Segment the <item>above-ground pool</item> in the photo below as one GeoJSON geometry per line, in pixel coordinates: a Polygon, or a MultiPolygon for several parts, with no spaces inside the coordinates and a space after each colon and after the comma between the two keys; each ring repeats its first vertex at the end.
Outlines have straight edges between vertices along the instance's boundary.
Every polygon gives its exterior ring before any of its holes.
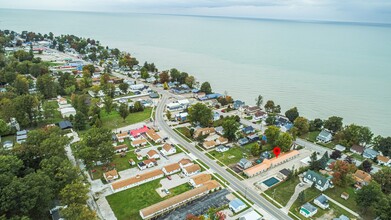
{"type": "Polygon", "coordinates": [[[280,182],[277,178],[273,177],[272,177],[262,182],[267,186],[270,187],[274,185],[279,182],[280,182]]]}

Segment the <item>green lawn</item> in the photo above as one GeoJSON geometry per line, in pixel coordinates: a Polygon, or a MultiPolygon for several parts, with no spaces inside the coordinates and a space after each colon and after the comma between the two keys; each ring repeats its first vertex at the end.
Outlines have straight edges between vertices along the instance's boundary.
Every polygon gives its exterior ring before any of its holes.
{"type": "Polygon", "coordinates": [[[188,143],[192,143],[193,141],[185,136],[179,129],[178,127],[177,129],[173,129],[174,131],[175,132],[180,136],[185,139],[188,143]]]}
{"type": "Polygon", "coordinates": [[[312,131],[314,132],[309,132],[301,137],[302,138],[308,140],[312,142],[315,142],[316,141],[316,137],[319,135],[320,131],[312,131]]]}
{"type": "Polygon", "coordinates": [[[274,199],[278,202],[284,206],[286,205],[294,193],[295,189],[295,188],[300,181],[298,177],[294,177],[277,185],[277,186],[271,188],[265,191],[266,194],[273,198],[273,191],[274,193],[274,199]]]}
{"type": "MultiPolygon", "coordinates": [[[[218,152],[215,150],[209,152],[209,153],[224,164],[228,166],[232,164],[238,163],[243,157],[252,157],[250,150],[253,144],[256,144],[254,143],[250,144],[248,144],[241,147],[237,146],[235,146],[229,149],[228,151],[224,152],[218,152]]],[[[208,156],[211,158],[213,157],[208,156]]]]}
{"type": "Polygon", "coordinates": [[[103,127],[111,129],[116,129],[114,128],[122,127],[144,121],[150,118],[152,110],[152,108],[147,108],[142,112],[138,112],[129,114],[125,121],[122,119],[118,112],[114,110],[109,114],[108,115],[104,109],[101,110],[100,114],[103,125],[103,127]]]}
{"type": "Polygon", "coordinates": [[[355,191],[353,188],[353,187],[348,186],[343,188],[338,186],[335,186],[334,188],[326,190],[324,193],[325,194],[343,205],[352,210],[357,212],[358,210],[357,204],[356,204],[355,200],[356,196],[355,191]],[[346,200],[340,197],[343,192],[345,192],[349,194],[349,198],[346,200]]]}
{"type": "Polygon", "coordinates": [[[187,138],[192,139],[192,136],[190,135],[190,131],[188,127],[179,127],[175,129],[178,130],[181,134],[187,138]]]}
{"type": "Polygon", "coordinates": [[[187,191],[191,189],[191,188],[187,183],[168,190],[172,193],[169,196],[162,198],[159,196],[155,189],[161,187],[160,181],[161,179],[158,180],[155,180],[133,188],[110,195],[106,197],[114,213],[118,220],[127,220],[131,219],[136,220],[142,219],[141,218],[138,211],[142,209],[169,198],[187,191]]]}
{"type": "MultiPolygon", "coordinates": [[[[313,205],[314,205],[312,201],[318,196],[322,193],[317,189],[312,187],[305,190],[304,191],[305,197],[305,201],[309,202],[313,205]]],[[[300,203],[298,199],[292,204],[292,205],[290,209],[291,212],[302,219],[306,219],[304,216],[299,213],[300,207],[305,203],[300,203]]],[[[312,218],[322,217],[321,216],[326,213],[326,211],[320,208],[318,208],[318,212],[312,218]]]]}

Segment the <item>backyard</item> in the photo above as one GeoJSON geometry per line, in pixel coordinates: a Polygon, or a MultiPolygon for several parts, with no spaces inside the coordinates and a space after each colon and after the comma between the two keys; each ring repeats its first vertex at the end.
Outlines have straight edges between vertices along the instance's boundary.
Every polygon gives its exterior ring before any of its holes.
{"type": "MultiPolygon", "coordinates": [[[[317,189],[312,187],[305,190],[304,189],[305,201],[306,201],[310,202],[313,206],[314,205],[312,201],[322,193],[317,189]]],[[[301,204],[298,198],[292,205],[290,209],[291,212],[302,219],[306,219],[304,216],[299,213],[300,207],[306,202],[302,203],[301,204]]],[[[321,217],[322,215],[326,213],[326,211],[320,208],[318,208],[318,212],[312,217],[314,218],[321,217]]]]}
{"type": "Polygon", "coordinates": [[[124,121],[121,117],[118,112],[114,110],[109,114],[108,115],[104,109],[101,110],[100,114],[103,126],[103,127],[107,128],[112,129],[118,128],[137,123],[144,121],[150,118],[152,110],[152,108],[145,108],[143,112],[130,113],[124,121]]]}
{"type": "Polygon", "coordinates": [[[284,206],[286,205],[294,193],[295,189],[295,188],[300,182],[299,178],[298,177],[294,177],[279,184],[274,187],[270,188],[264,192],[266,193],[266,194],[273,198],[278,202],[284,206]]]}
{"type": "Polygon", "coordinates": [[[246,158],[250,157],[250,159],[252,158],[251,151],[252,146],[257,143],[252,143],[242,146],[235,146],[231,147],[228,151],[224,152],[218,152],[215,150],[209,152],[210,155],[206,154],[209,158],[214,159],[213,157],[219,160],[224,164],[228,166],[232,164],[238,163],[242,158],[246,158]],[[212,157],[209,155],[214,156],[212,157]]]}
{"type": "Polygon", "coordinates": [[[168,197],[161,198],[158,194],[155,189],[161,187],[160,180],[155,180],[133,188],[110,195],[106,197],[114,213],[118,220],[133,219],[131,220],[141,219],[138,211],[142,209],[169,198],[187,191],[190,190],[190,186],[186,183],[169,190],[171,193],[168,197]]]}
{"type": "Polygon", "coordinates": [[[315,143],[315,142],[320,145],[328,148],[332,149],[336,146],[335,145],[333,142],[325,143],[317,142],[317,140],[316,139],[320,132],[321,131],[312,131],[314,132],[309,132],[306,134],[301,136],[301,138],[305,139],[311,142],[315,143]]]}

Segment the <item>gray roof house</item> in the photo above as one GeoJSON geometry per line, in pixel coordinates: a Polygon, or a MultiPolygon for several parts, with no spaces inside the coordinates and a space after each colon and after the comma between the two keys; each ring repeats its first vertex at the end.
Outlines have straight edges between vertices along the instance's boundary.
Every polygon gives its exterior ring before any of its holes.
{"type": "Polygon", "coordinates": [[[362,154],[364,151],[364,147],[363,147],[359,145],[353,145],[350,149],[351,152],[358,154],[362,154]]]}
{"type": "Polygon", "coordinates": [[[325,130],[322,130],[317,137],[316,140],[321,142],[326,143],[330,142],[332,139],[332,135],[329,131],[325,130]]]}
{"type": "Polygon", "coordinates": [[[338,144],[339,145],[336,145],[334,149],[337,150],[341,151],[342,152],[346,150],[346,147],[338,144]]]}
{"type": "Polygon", "coordinates": [[[323,194],[314,199],[314,204],[315,204],[322,208],[322,209],[326,209],[330,207],[329,206],[328,200],[323,194]]]}
{"type": "Polygon", "coordinates": [[[324,191],[330,187],[334,187],[333,186],[329,179],[314,171],[310,170],[308,170],[305,174],[302,181],[312,184],[315,182],[315,187],[321,191],[324,191]]]}
{"type": "Polygon", "coordinates": [[[379,152],[376,151],[372,149],[366,148],[364,151],[363,156],[364,158],[373,159],[379,155],[379,152]]]}
{"type": "Polygon", "coordinates": [[[307,201],[307,203],[302,206],[301,206],[300,210],[300,214],[301,214],[306,217],[306,218],[311,217],[317,213],[317,208],[309,203],[307,201]]]}
{"type": "Polygon", "coordinates": [[[244,169],[250,168],[252,166],[252,162],[246,159],[247,158],[242,158],[238,163],[239,167],[243,168],[244,169]]]}
{"type": "Polygon", "coordinates": [[[350,220],[347,216],[343,215],[340,216],[340,217],[332,219],[335,220],[350,220]]]}
{"type": "Polygon", "coordinates": [[[221,135],[225,134],[224,133],[224,130],[222,126],[217,127],[215,128],[215,132],[221,135]]]}

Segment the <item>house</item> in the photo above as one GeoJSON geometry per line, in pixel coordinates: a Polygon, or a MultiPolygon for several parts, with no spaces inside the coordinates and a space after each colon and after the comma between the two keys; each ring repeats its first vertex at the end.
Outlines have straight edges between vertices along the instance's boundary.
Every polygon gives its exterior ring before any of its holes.
{"type": "Polygon", "coordinates": [[[193,136],[194,138],[198,138],[200,136],[212,135],[215,134],[215,129],[212,127],[208,127],[206,128],[200,128],[195,131],[193,136]]]}
{"type": "Polygon", "coordinates": [[[238,166],[243,169],[247,169],[251,167],[252,167],[252,162],[245,158],[243,158],[238,162],[238,166]]]}
{"type": "Polygon", "coordinates": [[[154,170],[152,171],[143,173],[127,179],[119,181],[117,181],[111,184],[111,188],[113,192],[117,192],[137,186],[147,182],[153,181],[153,180],[161,178],[164,174],[162,170],[154,170]]]}
{"type": "Polygon", "coordinates": [[[16,140],[16,142],[20,144],[26,141],[27,139],[27,134],[23,135],[17,135],[16,140]]]}
{"type": "Polygon", "coordinates": [[[281,170],[280,170],[278,174],[277,173],[277,177],[278,177],[283,180],[287,179],[288,177],[291,173],[291,171],[285,168],[281,170]]]}
{"type": "Polygon", "coordinates": [[[263,219],[255,210],[251,210],[253,211],[248,212],[240,217],[239,218],[238,220],[259,220],[263,219]]]}
{"type": "Polygon", "coordinates": [[[113,169],[113,170],[108,171],[103,174],[104,178],[108,183],[113,181],[119,178],[119,176],[117,170],[113,169]]]}
{"type": "Polygon", "coordinates": [[[181,159],[178,163],[182,169],[193,164],[191,160],[186,158],[182,158],[184,159],[181,159]]]}
{"type": "Polygon", "coordinates": [[[220,136],[222,137],[218,137],[220,138],[216,139],[216,143],[221,145],[226,144],[228,143],[228,139],[224,137],[220,136]]]}
{"type": "Polygon", "coordinates": [[[209,141],[205,141],[203,144],[203,147],[208,150],[209,149],[213,148],[218,144],[213,140],[209,141]]]}
{"type": "Polygon", "coordinates": [[[160,158],[160,156],[156,150],[149,150],[147,153],[147,157],[150,159],[156,159],[160,158]]]}
{"type": "Polygon", "coordinates": [[[118,141],[122,143],[127,138],[129,138],[129,134],[126,132],[122,133],[116,134],[116,137],[118,141]]]}
{"type": "Polygon", "coordinates": [[[322,130],[317,137],[316,140],[323,143],[327,143],[331,141],[332,140],[332,136],[331,132],[330,132],[326,130],[322,130]]]}
{"type": "Polygon", "coordinates": [[[160,151],[162,154],[167,156],[168,155],[175,154],[176,152],[176,148],[171,145],[167,143],[166,142],[160,151]]]}
{"type": "Polygon", "coordinates": [[[364,151],[364,147],[363,147],[359,145],[353,145],[350,149],[351,152],[358,154],[361,154],[359,155],[363,154],[364,151]]]}
{"type": "Polygon", "coordinates": [[[260,138],[258,134],[254,134],[247,136],[249,142],[255,142],[259,140],[260,140],[260,138]]]}
{"type": "Polygon", "coordinates": [[[238,198],[235,199],[230,202],[229,203],[229,208],[235,213],[237,213],[241,211],[247,207],[247,206],[243,201],[238,198]]]}
{"type": "Polygon", "coordinates": [[[249,107],[251,106],[247,106],[244,108],[244,112],[248,115],[250,115],[256,113],[256,112],[261,110],[260,109],[258,106],[253,106],[249,107]]]}
{"type": "Polygon", "coordinates": [[[244,127],[242,130],[242,132],[246,134],[250,134],[255,132],[255,129],[251,126],[246,126],[248,127],[244,127]]]}
{"type": "Polygon", "coordinates": [[[13,146],[13,142],[8,140],[9,141],[4,141],[3,144],[3,148],[9,150],[10,148],[11,150],[13,146]]]}
{"type": "Polygon", "coordinates": [[[193,177],[189,180],[189,184],[195,188],[202,186],[204,183],[209,181],[213,178],[212,177],[210,174],[206,173],[202,173],[193,177]]]}
{"type": "Polygon", "coordinates": [[[337,218],[333,218],[333,220],[349,220],[349,218],[348,217],[344,215],[341,215],[337,218]]]}
{"type": "Polygon", "coordinates": [[[62,121],[58,123],[60,124],[59,125],[60,129],[64,130],[65,129],[73,128],[72,123],[69,121],[62,121]]]}
{"type": "Polygon", "coordinates": [[[181,168],[178,163],[172,163],[174,164],[170,164],[163,167],[162,170],[166,176],[179,172],[180,172],[181,168]]]}
{"type": "Polygon", "coordinates": [[[128,161],[131,166],[134,166],[136,164],[134,160],[133,159],[129,159],[128,161]]]}
{"type": "Polygon", "coordinates": [[[261,163],[249,168],[245,170],[244,169],[244,174],[249,177],[254,177],[252,176],[258,175],[274,167],[287,162],[299,156],[299,151],[295,150],[290,151],[285,153],[281,153],[278,157],[275,157],[271,159],[264,159],[261,163]]]}
{"type": "Polygon", "coordinates": [[[149,129],[148,127],[144,125],[143,127],[136,129],[130,131],[130,135],[134,137],[135,138],[139,137],[141,135],[146,133],[149,129]]]}
{"type": "Polygon", "coordinates": [[[328,200],[323,194],[314,199],[314,204],[317,205],[323,209],[325,209],[329,208],[329,205],[328,200]]]}
{"type": "Polygon", "coordinates": [[[235,100],[233,103],[233,109],[237,110],[241,107],[245,105],[245,102],[244,102],[240,100],[235,100]]]}
{"type": "Polygon", "coordinates": [[[57,98],[58,105],[66,105],[67,103],[67,99],[60,96],[57,98]]]}
{"type": "Polygon", "coordinates": [[[331,171],[332,170],[330,166],[337,161],[333,159],[329,159],[323,168],[323,169],[327,171],[331,171]]]}
{"type": "Polygon", "coordinates": [[[162,138],[152,129],[149,129],[146,133],[147,137],[154,141],[156,143],[160,143],[162,142],[162,138]]]}
{"type": "Polygon", "coordinates": [[[219,145],[216,149],[217,152],[225,152],[229,150],[229,148],[223,145],[219,145]]]}
{"type": "Polygon", "coordinates": [[[214,112],[213,115],[213,121],[216,121],[220,119],[220,114],[218,112],[214,112]]]}
{"type": "Polygon", "coordinates": [[[315,187],[321,191],[324,191],[329,188],[332,188],[333,186],[329,179],[314,171],[310,170],[309,170],[305,172],[303,179],[303,181],[307,183],[312,184],[315,182],[315,187]]]}
{"type": "Polygon", "coordinates": [[[390,158],[383,156],[379,155],[378,154],[377,159],[379,165],[391,166],[391,162],[390,158]]]}
{"type": "Polygon", "coordinates": [[[126,144],[122,144],[122,145],[113,146],[114,148],[115,153],[119,153],[128,151],[128,146],[126,144]]]}
{"type": "Polygon", "coordinates": [[[144,169],[153,167],[157,165],[157,161],[156,160],[152,158],[153,159],[148,159],[138,163],[139,164],[137,164],[140,170],[144,170],[144,169]]]}
{"type": "Polygon", "coordinates": [[[242,146],[249,143],[248,139],[244,137],[244,138],[239,139],[238,142],[239,145],[242,146]]]}
{"type": "Polygon", "coordinates": [[[137,160],[142,160],[143,158],[143,156],[139,154],[135,155],[137,156],[137,160]]]}
{"type": "Polygon", "coordinates": [[[340,152],[344,152],[346,149],[346,147],[338,144],[339,145],[336,145],[334,149],[340,151],[340,152]]]}
{"type": "Polygon", "coordinates": [[[366,148],[363,153],[363,157],[368,159],[372,159],[376,158],[379,154],[380,153],[372,149],[368,148],[366,148]]]}
{"type": "Polygon", "coordinates": [[[215,128],[215,132],[220,135],[224,135],[224,130],[222,126],[217,127],[215,128]]]}
{"type": "Polygon", "coordinates": [[[361,189],[363,185],[368,185],[372,179],[370,174],[369,174],[362,170],[357,170],[353,176],[353,177],[355,181],[355,186],[357,189],[361,189]]]}
{"type": "Polygon", "coordinates": [[[183,122],[187,120],[188,114],[187,112],[183,112],[179,113],[175,115],[175,119],[178,121],[182,121],[183,122]]]}
{"type": "Polygon", "coordinates": [[[302,206],[301,207],[299,213],[306,217],[307,218],[311,217],[317,213],[317,208],[309,203],[307,203],[302,206]]]}
{"type": "Polygon", "coordinates": [[[162,201],[146,208],[141,209],[139,212],[142,219],[155,219],[165,213],[169,212],[174,209],[178,207],[183,206],[188,203],[194,200],[202,197],[220,188],[220,184],[215,180],[211,180],[203,186],[190,190],[178,195],[162,201]]]}
{"type": "Polygon", "coordinates": [[[342,198],[346,200],[349,198],[349,194],[345,192],[344,191],[341,195],[341,199],[342,198]]]}
{"type": "Polygon", "coordinates": [[[71,115],[75,116],[76,115],[76,111],[75,108],[71,107],[67,107],[63,108],[60,108],[60,112],[63,118],[66,118],[71,116],[71,115]]]}
{"type": "Polygon", "coordinates": [[[266,119],[267,117],[267,113],[262,111],[258,111],[254,114],[253,119],[256,121],[260,121],[258,120],[266,119]]]}
{"type": "Polygon", "coordinates": [[[183,168],[182,171],[186,176],[191,176],[201,172],[201,168],[198,164],[194,164],[183,168]]]}
{"type": "Polygon", "coordinates": [[[137,147],[144,146],[147,144],[147,140],[145,139],[137,139],[139,140],[135,140],[131,142],[131,144],[133,147],[137,147]]]}
{"type": "Polygon", "coordinates": [[[152,98],[159,98],[160,97],[158,93],[154,92],[150,92],[152,93],[149,93],[149,97],[152,98]]]}

